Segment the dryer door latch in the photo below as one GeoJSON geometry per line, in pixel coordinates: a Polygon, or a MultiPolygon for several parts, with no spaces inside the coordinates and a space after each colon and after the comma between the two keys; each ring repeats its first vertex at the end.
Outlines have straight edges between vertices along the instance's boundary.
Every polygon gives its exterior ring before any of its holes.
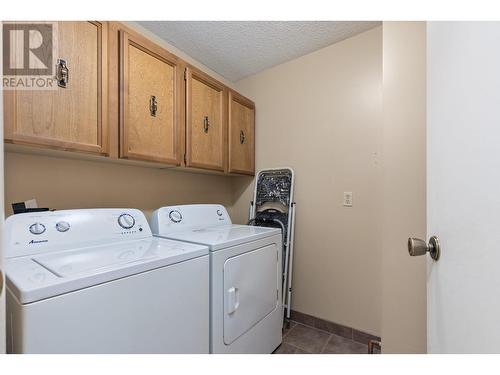
{"type": "Polygon", "coordinates": [[[228,314],[232,314],[238,309],[239,305],[239,289],[235,287],[232,287],[227,290],[227,312],[228,314]]]}

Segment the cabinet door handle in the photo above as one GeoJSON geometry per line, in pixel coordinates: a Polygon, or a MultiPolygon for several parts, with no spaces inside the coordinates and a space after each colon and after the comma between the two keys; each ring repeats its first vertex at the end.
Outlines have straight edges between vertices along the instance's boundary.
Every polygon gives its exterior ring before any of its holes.
{"type": "Polygon", "coordinates": [[[67,67],[67,63],[65,59],[59,59],[57,60],[56,71],[56,78],[58,86],[62,88],[67,88],[67,87],[69,80],[69,68],[67,67]]]}
{"type": "Polygon", "coordinates": [[[156,96],[152,95],[150,98],[149,107],[150,111],[150,115],[153,117],[156,117],[156,115],[158,107],[156,96]]]}
{"type": "Polygon", "coordinates": [[[240,130],[240,144],[243,144],[245,141],[245,134],[243,130],[240,130]]]}
{"type": "Polygon", "coordinates": [[[205,133],[208,133],[209,127],[210,125],[208,116],[206,116],[204,117],[203,128],[205,133]]]}

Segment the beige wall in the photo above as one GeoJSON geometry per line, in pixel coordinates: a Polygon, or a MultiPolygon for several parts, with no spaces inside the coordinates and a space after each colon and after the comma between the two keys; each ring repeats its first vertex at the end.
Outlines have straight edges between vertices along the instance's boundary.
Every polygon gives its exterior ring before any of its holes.
{"type": "Polygon", "coordinates": [[[7,152],[5,156],[5,189],[6,215],[12,214],[11,203],[36,198],[40,207],[47,207],[59,209],[101,207],[130,207],[142,209],[148,216],[155,208],[171,204],[200,203],[220,203],[227,206],[232,206],[232,194],[231,177],[191,173],[161,169],[132,166],[106,162],[80,160],[7,152]]]}
{"type": "MultiPolygon", "coordinates": [[[[380,234],[381,174],[379,158],[381,146],[382,32],[380,27],[250,77],[236,83],[236,88],[256,102],[256,165],[258,169],[272,167],[289,166],[295,169],[297,210],[292,309],[380,335],[381,311],[381,240],[380,234]],[[353,208],[343,207],[343,191],[353,191],[353,208]]],[[[242,178],[233,180],[235,195],[242,192],[233,209],[233,217],[240,222],[246,221],[253,184],[249,179],[242,178]]]]}
{"type": "Polygon", "coordinates": [[[382,333],[384,353],[426,353],[426,257],[411,258],[408,254],[406,245],[408,236],[423,238],[426,236],[426,131],[426,39],[425,22],[384,22],[383,27],[383,148],[384,162],[383,195],[384,206],[383,219],[383,266],[382,333]]]}

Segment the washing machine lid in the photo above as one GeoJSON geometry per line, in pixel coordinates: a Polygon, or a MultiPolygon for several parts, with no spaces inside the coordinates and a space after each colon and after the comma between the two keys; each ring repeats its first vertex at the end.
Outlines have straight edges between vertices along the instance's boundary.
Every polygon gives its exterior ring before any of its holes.
{"type": "Polygon", "coordinates": [[[26,304],[92,286],[192,259],[208,254],[208,248],[205,246],[152,237],[151,238],[76,249],[7,259],[5,267],[8,288],[22,304],[26,304]]]}
{"type": "Polygon", "coordinates": [[[231,247],[269,237],[277,235],[281,235],[281,230],[274,228],[241,225],[231,224],[232,225],[205,227],[197,227],[177,232],[171,232],[164,235],[167,238],[200,244],[208,245],[211,251],[215,251],[229,247],[231,247]]]}

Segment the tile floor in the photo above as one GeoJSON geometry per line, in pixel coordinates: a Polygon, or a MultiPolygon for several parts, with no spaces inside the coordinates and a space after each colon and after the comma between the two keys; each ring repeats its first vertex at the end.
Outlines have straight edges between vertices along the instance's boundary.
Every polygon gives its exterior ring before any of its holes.
{"type": "Polygon", "coordinates": [[[368,354],[367,344],[364,344],[321,330],[292,321],[289,328],[284,330],[283,335],[283,342],[274,352],[274,354],[368,354]]]}

